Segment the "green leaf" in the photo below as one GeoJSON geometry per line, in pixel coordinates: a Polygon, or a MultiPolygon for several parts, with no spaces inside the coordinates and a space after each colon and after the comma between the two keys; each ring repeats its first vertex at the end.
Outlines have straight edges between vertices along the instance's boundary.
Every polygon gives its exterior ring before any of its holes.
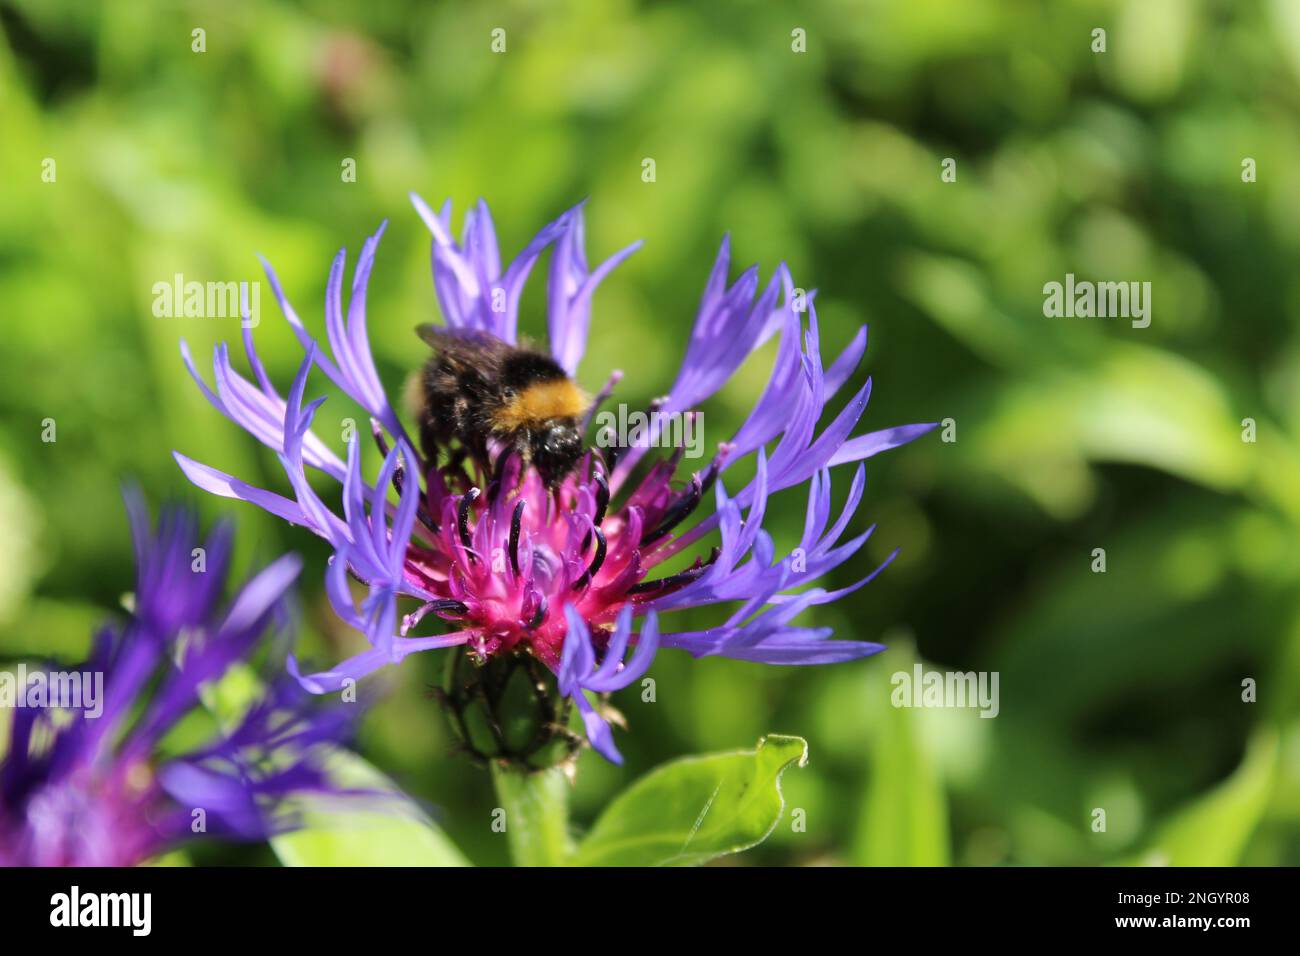
{"type": "Polygon", "coordinates": [[[698,865],[723,855],[748,849],[762,842],[774,830],[785,809],[779,779],[790,765],[804,766],[807,761],[807,741],[795,736],[769,735],[761,739],[755,749],[684,758],[662,766],[637,781],[610,803],[581,843],[571,862],[576,865],[625,866],[698,865]]]}
{"type": "Polygon", "coordinates": [[[1279,738],[1273,729],[1265,729],[1256,733],[1239,768],[1223,783],[1174,815],[1160,827],[1146,850],[1126,863],[1141,865],[1199,866],[1233,866],[1239,864],[1247,842],[1259,823],[1271,796],[1279,758],[1279,738]]]}
{"type": "Polygon", "coordinates": [[[336,799],[330,803],[319,802],[304,808],[304,828],[272,839],[271,847],[286,866],[466,866],[471,865],[447,835],[410,799],[401,793],[389,779],[358,756],[340,750],[329,761],[330,772],[341,785],[379,791],[383,796],[336,799]]]}

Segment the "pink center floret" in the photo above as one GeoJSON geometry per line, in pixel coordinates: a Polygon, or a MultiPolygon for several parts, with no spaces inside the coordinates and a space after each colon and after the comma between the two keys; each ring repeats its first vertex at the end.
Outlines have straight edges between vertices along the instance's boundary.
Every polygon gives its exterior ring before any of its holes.
{"type": "MultiPolygon", "coordinates": [[[[637,600],[637,587],[649,569],[663,559],[667,534],[646,545],[646,530],[686,497],[698,500],[698,492],[673,490],[669,481],[674,470],[668,462],[654,468],[623,507],[610,511],[605,463],[590,452],[570,475],[549,491],[533,469],[522,469],[511,459],[484,494],[462,470],[450,475],[440,468],[427,469],[425,515],[408,547],[404,570],[408,582],[436,598],[425,606],[470,634],[466,646],[481,659],[525,648],[553,670],[558,667],[567,630],[562,608],[569,602],[592,627],[594,645],[601,650],[620,609],[637,600]],[[440,602],[459,602],[450,608],[440,602]]],[[[639,592],[657,597],[690,580],[685,577],[639,592]]],[[[418,613],[407,617],[407,630],[424,615],[418,613]]],[[[678,507],[685,518],[689,508],[678,507]]]]}

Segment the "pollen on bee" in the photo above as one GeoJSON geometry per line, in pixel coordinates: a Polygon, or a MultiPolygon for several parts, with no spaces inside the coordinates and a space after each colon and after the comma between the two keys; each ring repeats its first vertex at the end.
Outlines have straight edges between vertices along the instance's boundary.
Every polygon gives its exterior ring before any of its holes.
{"type": "Polygon", "coordinates": [[[575,417],[583,414],[589,406],[589,400],[583,391],[568,378],[534,383],[521,391],[509,402],[499,409],[495,417],[497,426],[506,429],[535,425],[552,419],[575,417]]]}

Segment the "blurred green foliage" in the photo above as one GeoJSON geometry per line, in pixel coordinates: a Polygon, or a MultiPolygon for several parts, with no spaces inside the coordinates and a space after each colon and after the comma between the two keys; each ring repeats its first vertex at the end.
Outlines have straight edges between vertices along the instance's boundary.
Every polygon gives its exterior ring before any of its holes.
{"type": "MultiPolygon", "coordinates": [[[[234,320],[154,318],[152,284],[172,278],[259,279],[255,252],[273,262],[300,314],[319,331],[329,257],[391,218],[369,291],[370,328],[381,373],[394,392],[422,355],[410,328],[435,314],[426,235],[405,195],[490,201],[506,254],[583,196],[593,261],[642,236],[648,242],[598,293],[583,384],[597,388],[611,367],[627,369],[619,399],[640,404],[670,385],[719,236],[730,230],[737,264],[786,262],[817,298],[828,353],[870,322],[867,366],[876,383],[864,427],[954,418],[957,441],[925,440],[870,462],[867,498],[853,527],[880,523],[863,556],[829,582],[842,587],[899,546],[901,557],[869,587],[811,616],[847,636],[885,640],[891,650],[863,663],[802,671],[660,654],[654,704],[623,692],[625,769],[584,754],[573,803],[586,824],[636,775],[681,754],[748,747],[769,731],[807,737],[810,764],[785,778],[787,806],[804,812],[736,863],[1300,863],[1300,240],[1300,7],[1290,0],[796,0],[786,3],[578,3],[120,2],[0,0],[0,409],[0,655],[80,655],[93,625],[133,584],[118,482],[133,475],[155,500],[192,493],[169,457],[173,447],[266,487],[285,488],[275,459],[205,405],[176,353],[182,335],[200,357],[240,332],[234,320]],[[1042,286],[1065,275],[1153,283],[1153,324],[1043,317],[1042,286]],[[892,709],[890,676],[918,659],[929,668],[1000,672],[1001,711],[892,709]],[[957,182],[940,181],[943,158],[957,159],[957,182]],[[1242,182],[1243,158],[1258,162],[1258,182],[1242,182]],[[1244,679],[1258,681],[1258,703],[1242,702],[1244,679]],[[1089,570],[1097,547],[1107,550],[1107,573],[1089,570]],[[506,53],[489,49],[495,27],[506,29],[506,53]],[[1107,52],[1091,51],[1093,29],[1107,30],[1107,52]],[[656,183],[641,181],[643,158],[656,159],[656,183]],[[1257,442],[1242,442],[1242,419],[1257,421],[1257,442]],[[793,29],[806,30],[807,53],[791,51],[793,29]],[[57,422],[57,442],[40,440],[45,418],[57,422]],[[206,53],[192,52],[193,29],[206,30],[206,53]]],[[[438,680],[436,654],[406,663],[362,730],[361,753],[425,802],[475,863],[504,862],[488,776],[455,757],[427,688],[438,680]]],[[[245,565],[293,548],[306,553],[304,650],[330,660],[353,647],[322,601],[323,548],[253,509],[202,497],[206,516],[236,515],[245,565]]],[[[725,439],[767,379],[769,350],[705,408],[710,440],[725,439]]],[[[286,384],[301,355],[266,293],[256,340],[273,379],[286,384]]],[[[788,491],[768,514],[779,547],[797,541],[804,501],[788,491]]],[[[213,846],[193,854],[196,862],[271,862],[268,849],[213,846]]],[[[541,272],[525,300],[525,329],[545,334],[541,272]]],[[[335,394],[320,413],[321,433],[358,412],[335,394]]]]}

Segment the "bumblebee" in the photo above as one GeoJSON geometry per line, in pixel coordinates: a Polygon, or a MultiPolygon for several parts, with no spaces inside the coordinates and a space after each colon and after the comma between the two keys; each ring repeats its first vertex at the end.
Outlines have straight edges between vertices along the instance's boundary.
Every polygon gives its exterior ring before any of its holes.
{"type": "Polygon", "coordinates": [[[553,359],[537,351],[513,346],[486,332],[462,332],[424,324],[415,331],[435,352],[412,380],[411,390],[425,455],[433,460],[440,450],[447,450],[455,462],[468,455],[490,473],[489,442],[496,441],[518,454],[525,465],[531,464],[548,487],[555,487],[571,471],[585,451],[582,424],[592,401],[553,359]],[[453,438],[460,448],[452,448],[453,438]]]}

